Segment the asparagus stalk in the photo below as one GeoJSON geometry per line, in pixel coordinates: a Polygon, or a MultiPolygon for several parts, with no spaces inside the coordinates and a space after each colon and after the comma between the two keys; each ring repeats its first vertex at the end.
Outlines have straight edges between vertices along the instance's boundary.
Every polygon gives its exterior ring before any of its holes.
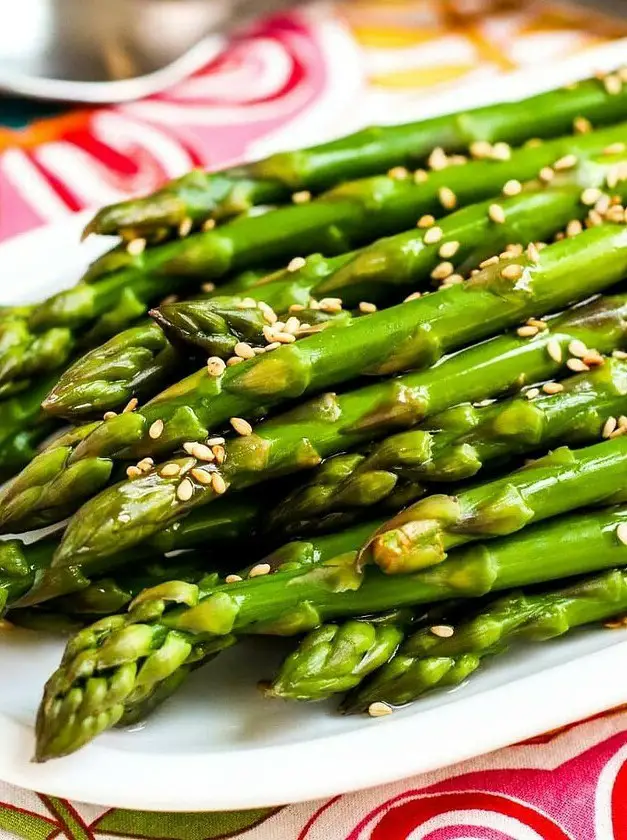
{"type": "MultiPolygon", "coordinates": [[[[503,653],[511,643],[519,640],[538,642],[558,637],[577,627],[610,619],[627,611],[627,573],[622,569],[615,569],[598,575],[587,577],[568,587],[555,588],[539,593],[515,592],[491,603],[474,615],[444,626],[447,632],[445,638],[426,627],[408,637],[400,649],[370,680],[347,697],[343,705],[344,711],[350,713],[365,711],[376,701],[395,707],[411,702],[434,688],[457,686],[480,667],[485,658],[503,653]]],[[[289,666],[294,674],[298,669],[296,652],[289,666]]],[[[302,642],[304,656],[301,667],[306,666],[307,657],[306,642],[302,642]]],[[[309,678],[315,687],[315,679],[311,665],[309,678]]]]}
{"type": "MultiPolygon", "coordinates": [[[[461,597],[476,598],[491,592],[623,566],[627,561],[627,547],[620,539],[627,523],[627,510],[623,507],[552,519],[513,536],[470,546],[438,566],[405,576],[388,576],[371,566],[362,577],[356,571],[357,543],[346,553],[306,569],[299,568],[205,590],[191,584],[175,581],[144,592],[136,599],[128,614],[102,620],[70,640],[58,670],[48,681],[37,719],[37,742],[35,760],[42,761],[72,753],[118,721],[138,691],[153,690],[188,662],[196,644],[204,645],[215,638],[247,631],[293,635],[333,619],[461,597]]],[[[346,547],[350,545],[351,532],[346,532],[346,547]]]]}
{"type": "MultiPolygon", "coordinates": [[[[606,423],[624,414],[627,407],[627,366],[624,361],[614,358],[605,360],[601,366],[547,386],[548,393],[535,389],[489,406],[477,407],[468,403],[454,407],[426,421],[429,429],[421,428],[395,434],[374,445],[367,453],[340,454],[329,459],[318,469],[310,482],[300,485],[272,509],[268,527],[273,530],[302,529],[321,517],[379,504],[398,490],[399,482],[425,483],[458,481],[472,477],[487,464],[507,462],[513,458],[557,443],[576,444],[589,443],[599,438],[606,423]]],[[[563,357],[561,344],[557,341],[550,345],[557,358],[563,357]]],[[[604,359],[595,355],[595,362],[604,359]]]]}
{"type": "Polygon", "coordinates": [[[127,237],[158,237],[183,224],[200,224],[208,218],[225,218],[260,204],[272,204],[287,200],[293,191],[309,190],[317,192],[348,179],[379,173],[398,165],[413,166],[426,158],[435,146],[449,151],[462,151],[474,141],[520,143],[532,136],[546,138],[568,132],[577,118],[600,125],[616,121],[627,114],[625,91],[610,94],[598,79],[581,81],[574,89],[558,89],[517,102],[499,104],[403,125],[370,128],[331,142],[298,151],[280,153],[254,163],[214,173],[195,171],[168,183],[160,190],[144,198],[129,200],[103,208],[87,226],[84,233],[117,234],[127,237]],[[535,116],[532,122],[527,119],[529,112],[535,116]]]}

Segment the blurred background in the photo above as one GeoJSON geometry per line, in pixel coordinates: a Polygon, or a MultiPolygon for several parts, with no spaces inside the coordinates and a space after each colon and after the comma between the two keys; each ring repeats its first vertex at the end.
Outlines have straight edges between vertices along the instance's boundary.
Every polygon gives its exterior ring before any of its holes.
{"type": "Polygon", "coordinates": [[[306,145],[367,123],[405,121],[425,113],[452,91],[488,88],[495,77],[527,67],[550,76],[549,65],[615,44],[620,56],[620,39],[627,38],[627,3],[621,0],[591,0],[587,3],[533,0],[310,0],[35,0],[6,3],[0,35],[0,227],[0,240],[87,207],[119,200],[130,193],[145,192],[195,166],[221,166],[286,146],[306,145]]]}

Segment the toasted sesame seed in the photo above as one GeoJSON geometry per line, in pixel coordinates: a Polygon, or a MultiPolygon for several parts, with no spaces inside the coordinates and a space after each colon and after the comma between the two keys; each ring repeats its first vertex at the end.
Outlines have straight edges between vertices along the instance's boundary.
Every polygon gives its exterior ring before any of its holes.
{"type": "Polygon", "coordinates": [[[435,224],[435,220],[434,216],[429,214],[425,214],[419,219],[417,223],[417,227],[422,229],[431,227],[435,224]]]}
{"type": "Polygon", "coordinates": [[[226,456],[226,452],[224,446],[219,444],[217,444],[212,447],[212,450],[216,461],[220,466],[224,461],[226,456]]]}
{"type": "Polygon", "coordinates": [[[393,713],[393,709],[388,703],[377,701],[370,704],[368,708],[368,712],[369,716],[374,718],[381,717],[389,715],[393,713]]]}
{"type": "Polygon", "coordinates": [[[618,525],[616,529],[616,534],[619,541],[623,544],[627,545],[627,523],[623,522],[618,525]]]}
{"type": "Polygon", "coordinates": [[[128,242],[126,249],[128,253],[132,256],[138,256],[142,254],[146,248],[147,242],[145,238],[135,238],[128,242]]]}
{"type": "Polygon", "coordinates": [[[290,316],[285,323],[283,330],[283,332],[294,334],[299,330],[301,324],[299,319],[294,316],[290,316]]]}
{"type": "Polygon", "coordinates": [[[617,95],[621,93],[622,89],[622,82],[620,78],[616,75],[607,75],[604,80],[604,86],[607,93],[611,95],[617,95]]]}
{"type": "Polygon", "coordinates": [[[479,268],[482,269],[486,268],[490,266],[498,264],[499,260],[499,257],[495,255],[482,261],[479,265],[479,268]]]}
{"type": "Polygon", "coordinates": [[[521,337],[525,338],[530,337],[537,335],[539,331],[537,327],[529,325],[525,325],[517,328],[517,334],[521,337]]]}
{"type": "Polygon", "coordinates": [[[544,183],[548,183],[554,179],[555,175],[554,171],[550,166],[545,166],[540,170],[538,178],[544,183]]]}
{"type": "Polygon", "coordinates": [[[578,339],[574,339],[569,343],[568,348],[569,353],[573,356],[581,358],[588,353],[588,349],[584,342],[578,339]]]}
{"type": "Polygon", "coordinates": [[[253,349],[249,343],[245,342],[238,342],[234,348],[234,353],[238,356],[243,359],[248,359],[253,358],[255,354],[253,349]]]}
{"type": "Polygon", "coordinates": [[[142,475],[142,470],[137,466],[132,465],[126,468],[126,474],[129,479],[133,479],[138,477],[142,475]]]}
{"type": "Polygon", "coordinates": [[[614,350],[612,353],[613,358],[615,358],[621,360],[626,360],[627,358],[627,352],[626,352],[622,350],[614,350]]]}
{"type": "Polygon", "coordinates": [[[292,200],[294,204],[301,204],[308,203],[311,199],[311,192],[307,190],[304,190],[296,192],[292,195],[292,200]]]}
{"type": "Polygon", "coordinates": [[[414,182],[417,184],[426,182],[428,179],[428,174],[426,170],[422,169],[417,169],[413,175],[414,182]]]}
{"type": "Polygon", "coordinates": [[[561,363],[563,358],[562,349],[557,339],[553,338],[547,342],[547,351],[550,357],[557,363],[561,363]]]}
{"type": "Polygon", "coordinates": [[[560,383],[556,382],[548,382],[543,385],[542,390],[548,395],[553,395],[558,393],[564,390],[564,386],[560,383]]]}
{"type": "Polygon", "coordinates": [[[604,364],[604,358],[598,351],[594,350],[590,350],[582,359],[584,363],[590,367],[600,366],[604,364]]]}
{"type": "Polygon", "coordinates": [[[229,358],[228,358],[226,362],[227,367],[231,367],[239,364],[243,362],[245,360],[238,356],[233,356],[229,358]]]}
{"type": "Polygon", "coordinates": [[[160,471],[160,475],[163,477],[173,477],[179,474],[181,469],[179,465],[175,463],[169,463],[164,466],[160,471]]]}
{"type": "Polygon", "coordinates": [[[137,467],[144,473],[150,472],[154,466],[154,460],[150,457],[145,457],[138,462],[137,467]]]}
{"type": "Polygon", "coordinates": [[[539,395],[540,393],[540,389],[536,387],[532,388],[525,392],[525,397],[529,400],[533,399],[539,395]]]}
{"type": "Polygon", "coordinates": [[[423,238],[423,242],[428,245],[435,244],[441,240],[443,235],[442,229],[438,226],[433,226],[428,229],[425,233],[423,238]]]}
{"type": "Polygon", "coordinates": [[[601,432],[603,438],[609,438],[616,429],[618,425],[618,422],[615,416],[609,416],[605,422],[602,429],[602,434],[601,432]]]}
{"type": "Polygon", "coordinates": [[[224,361],[219,357],[214,356],[208,358],[207,363],[207,370],[209,375],[215,377],[222,375],[224,371],[226,366],[224,361]]]}
{"type": "Polygon", "coordinates": [[[609,439],[614,439],[618,437],[624,436],[627,431],[627,427],[623,427],[619,424],[617,429],[613,432],[610,434],[609,439]]]}
{"type": "Polygon", "coordinates": [[[609,155],[620,154],[624,153],[627,147],[625,143],[621,142],[616,142],[607,146],[603,151],[603,155],[609,155]]]}
{"type": "Polygon", "coordinates": [[[160,419],[156,419],[152,424],[149,429],[149,437],[154,440],[158,439],[162,434],[164,430],[164,422],[160,419]]]}
{"type": "Polygon", "coordinates": [[[449,259],[455,255],[459,249],[460,245],[460,242],[454,240],[443,243],[440,247],[439,252],[439,256],[445,259],[449,259]]]}
{"type": "Polygon", "coordinates": [[[377,307],[374,303],[363,301],[359,302],[359,311],[363,313],[373,313],[377,311],[377,307]]]}
{"type": "Polygon", "coordinates": [[[484,159],[492,156],[492,144],[487,141],[475,141],[470,144],[469,149],[471,156],[477,159],[484,159]]]}
{"type": "Polygon", "coordinates": [[[573,219],[568,222],[566,229],[566,236],[570,238],[578,235],[583,231],[583,227],[580,221],[576,219],[573,219]]]}
{"type": "Polygon", "coordinates": [[[590,370],[589,366],[582,360],[578,358],[571,358],[567,360],[567,367],[571,370],[575,372],[584,372],[590,370]]]}
{"type": "Polygon", "coordinates": [[[228,585],[230,583],[241,582],[243,579],[240,575],[236,574],[230,574],[225,577],[225,581],[228,585]]]}
{"type": "Polygon", "coordinates": [[[192,496],[194,491],[194,487],[192,483],[188,478],[184,478],[178,486],[176,493],[177,497],[180,501],[185,502],[190,500],[192,496]]]}
{"type": "Polygon", "coordinates": [[[216,458],[210,447],[204,444],[200,443],[193,444],[192,450],[190,454],[198,460],[209,462],[213,461],[216,458]]]}
{"type": "Polygon", "coordinates": [[[502,191],[505,196],[511,197],[520,194],[522,190],[522,186],[521,182],[515,179],[509,179],[505,184],[502,191]]]}
{"type": "Polygon", "coordinates": [[[444,186],[438,190],[438,194],[440,202],[444,208],[450,210],[454,209],[457,205],[457,198],[453,190],[448,187],[444,186]]]}
{"type": "Polygon", "coordinates": [[[506,219],[504,209],[498,204],[494,203],[489,206],[488,215],[491,221],[501,224],[504,223],[506,219]]]}
{"type": "MultiPolygon", "coordinates": [[[[405,298],[403,302],[405,303],[413,301],[421,298],[422,297],[422,293],[418,291],[417,291],[410,294],[405,298]]],[[[627,358],[627,353],[626,356],[627,358]]]]}
{"type": "Polygon", "coordinates": [[[592,206],[598,201],[602,194],[598,188],[590,187],[583,190],[580,197],[581,202],[586,206],[592,206]]]}
{"type": "Polygon", "coordinates": [[[505,161],[511,159],[511,148],[508,143],[502,142],[496,142],[493,146],[491,156],[494,160],[505,161]]]}
{"type": "Polygon", "coordinates": [[[529,318],[526,323],[532,326],[536,326],[540,330],[544,330],[548,328],[547,322],[541,319],[529,318]]]}
{"type": "Polygon", "coordinates": [[[230,418],[230,423],[234,430],[239,434],[243,436],[247,436],[251,434],[253,430],[251,424],[245,420],[241,418],[237,417],[230,418]]]}
{"type": "Polygon", "coordinates": [[[517,280],[522,276],[523,272],[523,268],[520,264],[516,263],[510,263],[502,268],[501,272],[501,276],[505,279],[510,280],[517,280]]]}
{"type": "Polygon", "coordinates": [[[287,264],[287,272],[295,272],[303,268],[306,264],[306,260],[302,257],[295,257],[287,264]]]}
{"type": "Polygon", "coordinates": [[[202,225],[202,229],[204,232],[208,232],[216,227],[216,223],[215,219],[210,218],[206,220],[205,220],[202,225]]]}
{"type": "Polygon", "coordinates": [[[108,411],[104,413],[103,417],[104,421],[112,419],[118,416],[116,411],[108,411]]]}
{"type": "Polygon", "coordinates": [[[454,271],[454,266],[449,262],[442,262],[433,269],[431,273],[431,277],[436,280],[443,280],[450,276],[454,271]]]}
{"type": "Polygon", "coordinates": [[[249,578],[253,578],[266,575],[271,571],[271,566],[267,563],[261,563],[252,567],[249,572],[248,575],[249,578]]]}
{"type": "Polygon", "coordinates": [[[554,170],[561,171],[567,170],[571,169],[576,166],[578,162],[578,157],[574,154],[567,154],[556,161],[553,165],[554,170]]]}
{"type": "Polygon", "coordinates": [[[407,178],[409,173],[406,167],[400,166],[396,166],[387,171],[387,176],[395,180],[403,180],[407,178]]]}
{"type": "Polygon", "coordinates": [[[219,473],[215,472],[212,475],[212,489],[217,495],[221,495],[225,493],[227,488],[226,483],[223,477],[219,473]]]}
{"type": "Polygon", "coordinates": [[[190,475],[201,485],[206,486],[212,484],[212,478],[213,474],[207,470],[196,467],[190,471],[190,475]]]}
{"type": "Polygon", "coordinates": [[[583,134],[591,132],[593,127],[591,122],[586,117],[580,116],[574,119],[573,124],[573,128],[576,133],[583,134]]]}
{"type": "Polygon", "coordinates": [[[451,638],[454,634],[454,627],[447,625],[435,625],[430,628],[430,632],[434,635],[441,638],[451,638]]]}

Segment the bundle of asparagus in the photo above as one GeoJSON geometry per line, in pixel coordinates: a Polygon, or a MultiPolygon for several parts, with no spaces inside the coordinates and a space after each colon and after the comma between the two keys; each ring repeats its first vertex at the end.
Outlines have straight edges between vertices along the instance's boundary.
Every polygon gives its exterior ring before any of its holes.
{"type": "Polygon", "coordinates": [[[66,618],[84,625],[69,641],[59,668],[46,685],[37,721],[37,761],[71,753],[105,730],[146,716],[180,687],[189,673],[249,634],[295,636],[297,644],[266,691],[270,696],[309,701],[349,691],[340,708],[380,716],[438,686],[456,686],[514,639],[547,639],[580,625],[610,619],[627,609],[627,292],[627,122],[627,74],[624,70],[520,102],[502,104],[404,126],[371,129],[329,144],[213,174],[191,173],[151,196],[103,209],[85,233],[120,233],[123,243],[92,265],[79,285],[36,306],[0,309],[0,425],[5,473],[29,461],[0,496],[0,530],[10,535],[70,518],[64,529],[34,542],[13,537],[0,543],[0,609],[18,624],[40,626],[66,618]],[[76,424],[38,452],[33,451],[61,418],[76,424]],[[245,212],[260,204],[278,205],[260,214],[245,212]]]}

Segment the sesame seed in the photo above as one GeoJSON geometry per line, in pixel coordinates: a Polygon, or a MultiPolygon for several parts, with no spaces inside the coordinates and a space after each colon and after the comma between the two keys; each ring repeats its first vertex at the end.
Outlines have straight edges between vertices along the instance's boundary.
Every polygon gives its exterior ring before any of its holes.
{"type": "Polygon", "coordinates": [[[623,427],[622,428],[619,423],[618,428],[613,432],[610,434],[609,439],[614,439],[618,437],[624,436],[624,435],[627,430],[627,428],[623,427]]]}
{"type": "Polygon", "coordinates": [[[537,263],[540,257],[540,253],[538,249],[534,243],[529,243],[528,247],[526,252],[528,257],[533,263],[537,263]]]}
{"type": "Polygon", "coordinates": [[[368,708],[368,712],[369,716],[374,718],[386,716],[392,714],[393,710],[391,706],[383,702],[378,701],[370,704],[368,708]]]}
{"type": "Polygon", "coordinates": [[[190,454],[198,460],[210,462],[214,460],[215,456],[210,447],[204,444],[200,443],[193,444],[192,450],[190,454]]]}
{"type": "Polygon", "coordinates": [[[131,518],[130,514],[125,513],[121,513],[118,517],[118,521],[122,523],[126,523],[130,522],[131,518]]]}
{"type": "Polygon", "coordinates": [[[441,288],[462,284],[464,281],[464,277],[461,275],[456,273],[450,275],[445,281],[442,285],[441,288]]]}
{"type": "Polygon", "coordinates": [[[220,465],[225,461],[226,456],[226,452],[224,446],[219,444],[217,444],[212,447],[213,454],[217,463],[220,465]]]}
{"type": "Polygon", "coordinates": [[[218,357],[214,356],[208,358],[207,363],[207,370],[209,375],[215,377],[222,375],[224,371],[226,366],[224,360],[218,357]]]}
{"type": "Polygon", "coordinates": [[[406,167],[400,166],[396,166],[387,171],[387,176],[395,180],[403,180],[407,178],[409,173],[406,167]]]}
{"type": "Polygon", "coordinates": [[[555,175],[554,171],[550,166],[545,166],[540,170],[538,178],[544,183],[548,183],[554,179],[555,175]]]}
{"type": "Polygon", "coordinates": [[[573,219],[568,222],[566,229],[566,236],[570,238],[576,236],[582,232],[583,227],[580,221],[576,219],[573,219]]]}
{"type": "Polygon", "coordinates": [[[319,306],[321,310],[329,312],[337,312],[341,311],[342,307],[342,302],[341,298],[327,297],[329,298],[324,298],[319,301],[319,306]]]}
{"type": "Polygon", "coordinates": [[[431,227],[435,224],[435,220],[434,216],[429,214],[425,214],[419,219],[417,223],[417,227],[422,229],[431,227]]]}
{"type": "Polygon", "coordinates": [[[508,143],[502,142],[498,142],[493,145],[491,157],[495,160],[504,161],[511,159],[511,148],[508,143]]]}
{"type": "Polygon", "coordinates": [[[227,488],[226,483],[224,479],[219,473],[216,472],[212,474],[212,489],[217,495],[221,495],[225,493],[227,488]]]}
{"type": "Polygon", "coordinates": [[[602,225],[604,220],[601,214],[597,211],[593,209],[589,213],[586,222],[589,227],[599,226],[602,225]]]}
{"type": "Polygon", "coordinates": [[[536,387],[537,388],[532,388],[525,392],[525,397],[529,400],[533,399],[539,395],[540,393],[540,389],[536,387]]]}
{"type": "Polygon", "coordinates": [[[501,224],[505,222],[506,219],[504,209],[499,205],[495,203],[490,205],[488,212],[488,215],[491,221],[501,224]]]}
{"type": "Polygon", "coordinates": [[[564,386],[560,383],[556,382],[548,382],[543,385],[542,390],[548,395],[553,395],[558,393],[564,390],[564,386]]]}
{"type": "Polygon", "coordinates": [[[285,323],[283,330],[284,332],[294,334],[299,330],[300,326],[300,320],[294,316],[290,316],[285,323]]]}
{"type": "Polygon", "coordinates": [[[501,273],[502,278],[509,280],[514,280],[518,279],[522,276],[523,272],[523,268],[520,264],[516,263],[511,263],[502,268],[501,273]]]}
{"type": "Polygon", "coordinates": [[[441,147],[435,147],[429,156],[427,161],[428,165],[431,169],[436,171],[441,170],[447,167],[449,162],[446,154],[441,147]]]}
{"type": "Polygon", "coordinates": [[[605,212],[605,216],[607,221],[615,223],[622,223],[624,219],[624,210],[622,206],[613,206],[608,208],[605,212]]]}
{"type": "Polygon", "coordinates": [[[556,161],[553,165],[554,170],[561,171],[571,169],[577,165],[578,159],[576,155],[572,154],[567,154],[561,158],[556,161]]]}
{"type": "Polygon", "coordinates": [[[373,313],[377,311],[377,307],[374,303],[363,301],[359,302],[359,311],[363,313],[373,313]]]}
{"type": "Polygon", "coordinates": [[[193,450],[196,444],[194,441],[190,441],[192,442],[187,442],[183,443],[183,447],[182,447],[187,454],[191,455],[193,454],[193,450]]]}
{"type": "Polygon", "coordinates": [[[482,261],[479,265],[479,268],[483,269],[493,265],[497,265],[499,261],[499,257],[495,255],[482,261]]]}
{"type": "Polygon", "coordinates": [[[295,192],[292,196],[292,200],[294,204],[301,204],[308,203],[311,199],[311,191],[306,190],[295,192]]]}
{"type": "Polygon", "coordinates": [[[583,134],[588,133],[592,131],[592,126],[591,121],[584,117],[580,116],[574,119],[573,124],[573,128],[576,133],[583,134]]]}
{"type": "Polygon", "coordinates": [[[179,465],[175,463],[166,464],[161,470],[159,474],[163,477],[174,477],[179,474],[181,469],[179,465]]]}
{"type": "Polygon", "coordinates": [[[599,353],[595,350],[591,350],[582,359],[584,363],[590,367],[600,366],[604,364],[604,357],[599,353]]]}
{"type": "Polygon", "coordinates": [[[438,226],[433,226],[428,229],[425,233],[423,238],[423,242],[428,245],[437,243],[442,239],[443,233],[442,229],[438,226]]]}
{"type": "Polygon", "coordinates": [[[193,478],[201,485],[206,486],[212,484],[212,473],[206,470],[199,468],[193,468],[190,473],[193,478]]]}
{"type": "Polygon", "coordinates": [[[573,356],[581,358],[588,353],[588,349],[584,342],[578,339],[574,339],[569,343],[568,348],[569,353],[573,356]]]}
{"type": "Polygon", "coordinates": [[[281,343],[277,341],[273,341],[266,346],[265,350],[268,352],[278,349],[281,345],[281,343]]]}
{"type": "Polygon", "coordinates": [[[226,363],[227,367],[232,367],[243,362],[245,360],[238,356],[233,356],[228,359],[227,359],[226,363]]]}
{"type": "Polygon", "coordinates": [[[457,198],[454,192],[448,187],[444,186],[438,190],[438,194],[440,202],[444,208],[450,210],[454,209],[457,205],[457,198]]]}
{"type": "Polygon", "coordinates": [[[615,358],[621,360],[626,360],[627,358],[627,352],[620,350],[614,350],[612,353],[613,358],[615,358]]]}
{"type": "Polygon", "coordinates": [[[605,77],[604,82],[605,91],[610,95],[617,95],[621,93],[622,89],[622,82],[620,78],[616,75],[609,75],[605,77]]]}
{"type": "Polygon", "coordinates": [[[306,260],[302,257],[295,257],[287,264],[287,272],[295,272],[303,268],[306,264],[306,260]]]}
{"type": "Polygon", "coordinates": [[[521,182],[515,179],[509,179],[505,184],[502,191],[505,196],[511,197],[520,194],[522,190],[522,186],[521,182]]]}
{"type": "Polygon", "coordinates": [[[529,318],[526,323],[532,326],[536,326],[540,330],[544,330],[548,328],[547,322],[543,320],[534,318],[529,318]]]}
{"type": "Polygon", "coordinates": [[[178,233],[180,238],[184,238],[188,236],[192,229],[193,225],[193,219],[187,217],[180,222],[178,229],[178,233]]]}
{"type": "Polygon", "coordinates": [[[434,635],[441,638],[451,638],[454,634],[454,627],[447,625],[438,625],[430,627],[430,632],[434,635]]]}
{"type": "Polygon", "coordinates": [[[616,429],[618,425],[618,420],[613,416],[609,416],[605,422],[602,429],[602,434],[601,432],[603,438],[609,438],[616,429]]]}
{"type": "Polygon", "coordinates": [[[145,457],[138,462],[137,466],[140,471],[144,473],[150,472],[154,466],[154,460],[150,457],[145,457]]]}
{"type": "Polygon", "coordinates": [[[622,544],[627,545],[627,523],[620,523],[616,529],[616,534],[618,539],[622,544]]]}
{"type": "Polygon", "coordinates": [[[435,267],[431,273],[431,277],[436,280],[443,280],[450,276],[454,271],[454,266],[449,262],[442,262],[435,267]]]}
{"type": "Polygon", "coordinates": [[[250,578],[267,575],[271,570],[270,564],[266,563],[261,563],[252,567],[247,576],[250,578]]]}
{"type": "Polygon", "coordinates": [[[239,435],[246,436],[251,435],[253,430],[250,423],[243,419],[238,417],[230,417],[230,423],[233,428],[239,435]]]}
{"type": "MultiPolygon", "coordinates": [[[[418,291],[417,291],[410,294],[405,298],[403,302],[406,303],[419,299],[422,297],[422,293],[418,291]]],[[[626,356],[627,358],[627,353],[626,356]]]]}
{"type": "Polygon", "coordinates": [[[192,497],[194,490],[194,486],[188,478],[184,478],[178,486],[176,492],[177,497],[180,501],[184,502],[189,501],[192,497]]]}
{"type": "Polygon", "coordinates": [[[207,445],[211,446],[220,445],[224,445],[225,443],[225,438],[222,436],[217,436],[210,438],[206,441],[207,445]]]}
{"type": "Polygon", "coordinates": [[[138,467],[133,465],[126,468],[126,474],[129,479],[133,479],[138,477],[142,475],[142,470],[138,467]]]}
{"type": "Polygon", "coordinates": [[[162,434],[164,430],[164,422],[160,419],[156,419],[152,424],[149,429],[149,437],[154,440],[158,439],[162,434]]]}
{"type": "Polygon", "coordinates": [[[528,325],[524,325],[517,329],[517,334],[521,337],[525,338],[530,337],[537,335],[539,331],[537,327],[528,325]]]}
{"type": "Polygon", "coordinates": [[[112,419],[118,416],[116,411],[108,411],[104,413],[103,417],[104,421],[112,419]]]}
{"type": "Polygon", "coordinates": [[[575,372],[583,372],[591,370],[588,365],[580,359],[576,358],[570,358],[567,362],[567,367],[571,370],[575,372]]]}
{"type": "Polygon", "coordinates": [[[460,242],[453,240],[442,244],[439,250],[439,256],[444,259],[448,259],[454,256],[458,251],[460,246],[460,242]]]}
{"type": "Polygon", "coordinates": [[[255,354],[253,349],[249,343],[245,342],[238,342],[234,348],[234,353],[238,356],[243,359],[248,359],[253,358],[255,354]]]}
{"type": "Polygon", "coordinates": [[[248,296],[241,299],[237,304],[237,309],[247,309],[251,308],[253,309],[257,308],[257,302],[253,297],[248,296]]]}
{"type": "Polygon", "coordinates": [[[145,238],[135,238],[128,242],[126,249],[130,256],[138,256],[142,254],[146,248],[147,242],[145,238]]]}
{"type": "Polygon", "coordinates": [[[475,141],[470,144],[469,149],[471,156],[477,159],[484,159],[492,156],[492,145],[487,141],[483,141],[475,141]]]}
{"type": "Polygon", "coordinates": [[[273,337],[274,337],[275,341],[281,344],[288,344],[292,343],[296,341],[296,336],[293,334],[281,331],[275,333],[273,337]]]}
{"type": "Polygon", "coordinates": [[[230,574],[225,577],[225,581],[227,584],[230,583],[240,582],[244,579],[239,575],[235,574],[230,574]]]}
{"type": "Polygon", "coordinates": [[[582,193],[580,197],[581,202],[586,206],[592,206],[598,201],[602,194],[598,188],[589,187],[585,189],[582,193]]]}
{"type": "Polygon", "coordinates": [[[625,143],[621,142],[616,142],[609,145],[603,150],[603,155],[611,155],[620,154],[624,153],[627,147],[625,143]]]}
{"type": "Polygon", "coordinates": [[[202,225],[202,229],[204,232],[208,232],[216,227],[216,223],[215,219],[210,218],[206,220],[205,220],[202,225]]]}
{"type": "Polygon", "coordinates": [[[414,182],[417,184],[426,182],[428,179],[428,174],[426,170],[422,169],[417,169],[413,175],[414,182]]]}
{"type": "Polygon", "coordinates": [[[561,363],[563,358],[562,349],[557,339],[553,338],[547,342],[547,351],[550,357],[557,363],[561,363]]]}

